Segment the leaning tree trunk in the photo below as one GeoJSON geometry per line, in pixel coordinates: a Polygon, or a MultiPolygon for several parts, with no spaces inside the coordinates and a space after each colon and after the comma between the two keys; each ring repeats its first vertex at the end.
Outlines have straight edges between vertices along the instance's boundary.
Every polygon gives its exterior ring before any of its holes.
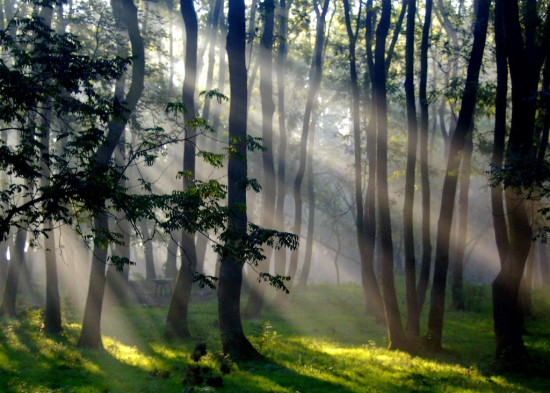
{"type": "MultiPolygon", "coordinates": [[[[184,116],[187,125],[186,138],[184,145],[184,161],[183,170],[189,174],[184,181],[184,190],[190,189],[193,185],[195,174],[195,149],[196,129],[190,125],[195,115],[195,102],[194,98],[197,74],[197,58],[198,22],[193,0],[180,0],[181,12],[184,21],[186,37],[185,62],[185,74],[182,97],[186,109],[184,116]]],[[[188,321],[188,312],[193,280],[197,263],[195,243],[195,234],[183,230],[181,244],[181,264],[175,284],[165,325],[165,331],[168,336],[182,338],[190,336],[188,321]]]]}
{"type": "MultiPolygon", "coordinates": [[[[129,120],[141,96],[144,86],[145,62],[145,54],[143,41],[140,33],[137,8],[131,0],[112,0],[113,14],[118,21],[126,27],[129,37],[133,59],[131,84],[123,102],[126,109],[119,118],[109,121],[109,129],[104,143],[97,152],[94,158],[99,168],[107,166],[129,120]]],[[[95,246],[87,298],[82,329],[77,345],[79,348],[102,349],[103,347],[101,336],[101,314],[105,285],[105,267],[107,252],[106,247],[95,246]]],[[[94,226],[97,235],[104,231],[108,231],[107,212],[99,211],[94,219],[94,226]]]]}
{"type": "Polygon", "coordinates": [[[474,40],[467,72],[467,77],[456,129],[452,136],[442,194],[442,199],[438,224],[434,273],[432,290],[431,295],[427,337],[428,345],[437,350],[441,349],[445,300],[445,294],[449,256],[450,233],[453,216],[458,177],[457,173],[460,165],[460,157],[463,150],[467,133],[471,131],[479,81],[479,74],[485,45],[490,5],[490,0],[479,0],[474,31],[474,40]]]}
{"type": "MultiPolygon", "coordinates": [[[[247,78],[245,56],[246,41],[245,18],[245,7],[244,0],[234,0],[229,2],[228,21],[227,50],[229,66],[230,86],[230,95],[229,138],[240,157],[230,156],[228,163],[228,205],[232,211],[228,224],[229,237],[235,241],[247,233],[246,190],[242,185],[242,180],[247,178],[246,142],[247,130],[246,124],[247,114],[246,108],[247,102],[246,82],[247,78]]],[[[241,294],[243,261],[239,260],[237,255],[228,253],[221,262],[218,285],[218,310],[222,347],[223,352],[236,360],[248,360],[260,357],[257,351],[244,335],[240,312],[240,300],[241,294]]]]}
{"type": "MultiPolygon", "coordinates": [[[[315,48],[309,73],[309,87],[305,111],[302,126],[302,132],[300,144],[300,152],[299,165],[294,183],[293,191],[295,206],[294,219],[295,219],[293,232],[298,236],[301,236],[302,218],[302,201],[301,188],[306,166],[306,162],[308,151],[307,144],[312,112],[318,90],[320,86],[322,74],[322,56],[324,44],[325,31],[325,21],[329,3],[330,0],[325,0],[320,11],[316,2],[314,4],[317,18],[315,48]]],[[[299,252],[296,250],[291,253],[291,258],[287,275],[294,279],[296,275],[298,264],[298,258],[299,252]]]]}

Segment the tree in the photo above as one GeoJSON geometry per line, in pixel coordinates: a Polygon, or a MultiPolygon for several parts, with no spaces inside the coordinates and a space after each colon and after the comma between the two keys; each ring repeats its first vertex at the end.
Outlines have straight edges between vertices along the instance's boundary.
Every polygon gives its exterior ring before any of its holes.
{"type": "Polygon", "coordinates": [[[431,16],[433,3],[432,0],[427,0],[425,8],[425,18],[422,33],[420,51],[420,85],[419,83],[420,125],[419,152],[422,199],[422,257],[419,277],[417,287],[417,304],[420,313],[424,303],[430,273],[432,248],[431,243],[430,202],[430,194],[429,171],[428,159],[429,119],[429,106],[427,92],[428,58],[428,50],[430,39],[431,16]]]}
{"type": "MultiPolygon", "coordinates": [[[[228,205],[231,210],[229,218],[227,233],[230,247],[234,247],[240,239],[246,236],[247,228],[246,199],[246,190],[242,180],[247,178],[246,144],[247,94],[246,88],[247,84],[245,53],[246,46],[245,23],[245,7],[244,0],[234,0],[229,2],[228,19],[227,51],[229,67],[230,89],[230,98],[229,136],[231,145],[236,154],[230,156],[228,162],[228,205]]],[[[242,263],[235,255],[227,253],[222,258],[219,276],[218,293],[218,311],[223,352],[230,355],[234,359],[247,360],[259,358],[259,354],[245,336],[243,331],[240,310],[240,296],[242,281],[242,263]]]]}
{"type": "MultiPolygon", "coordinates": [[[[277,188],[275,220],[275,227],[284,231],[284,208],[287,189],[286,182],[286,161],[287,139],[286,123],[285,102],[285,69],[287,57],[287,38],[289,9],[293,1],[280,0],[279,6],[278,43],[279,41],[276,63],[277,85],[277,109],[279,136],[277,176],[277,188]]],[[[275,273],[279,275],[284,275],[286,271],[286,250],[283,249],[276,253],[275,266],[275,273]]]]}
{"type": "Polygon", "coordinates": [[[383,0],[381,17],[376,30],[376,42],[375,46],[373,86],[376,117],[377,140],[376,145],[376,183],[378,203],[378,229],[380,237],[381,251],[381,273],[382,295],[389,339],[391,349],[403,349],[407,346],[405,333],[402,324],[395,290],[393,262],[393,246],[388,189],[387,160],[388,127],[387,122],[387,89],[386,62],[385,58],[386,52],[385,45],[390,25],[391,7],[391,1],[383,0]]]}
{"type": "MultiPolygon", "coordinates": [[[[273,118],[275,110],[275,105],[273,97],[273,53],[275,4],[274,0],[265,0],[262,4],[263,19],[264,23],[261,38],[258,62],[260,62],[260,89],[262,112],[262,144],[265,149],[262,154],[263,179],[262,196],[262,225],[267,228],[273,227],[275,210],[276,188],[273,143],[273,118]]],[[[246,314],[251,317],[255,317],[259,316],[263,305],[264,295],[263,287],[252,286],[246,310],[246,314]]],[[[267,268],[269,268],[269,260],[267,268]]]]}
{"type": "Polygon", "coordinates": [[[444,312],[445,292],[449,259],[449,253],[450,233],[455,201],[458,178],[458,171],[461,157],[467,135],[472,129],[473,116],[477,95],[479,80],[479,74],[485,45],[489,13],[490,0],[479,0],[474,29],[474,39],[467,71],[467,77],[461,103],[461,107],[457,124],[451,140],[442,194],[442,198],[437,231],[435,263],[428,324],[427,338],[429,346],[437,350],[441,348],[444,312]]]}
{"type": "MultiPolygon", "coordinates": [[[[321,82],[322,72],[322,59],[325,34],[325,22],[330,0],[324,0],[320,10],[317,0],[314,0],[314,8],[317,19],[314,52],[309,73],[309,86],[307,100],[302,125],[302,131],[300,145],[300,157],[298,170],[294,181],[293,192],[295,204],[295,211],[294,215],[295,221],[293,231],[299,236],[301,232],[302,220],[302,201],[301,188],[306,166],[306,162],[308,151],[307,146],[308,136],[311,126],[311,117],[316,96],[321,82]]],[[[298,262],[298,252],[292,253],[287,275],[291,277],[295,277],[297,272],[298,262]]]]}
{"type": "MultiPolygon", "coordinates": [[[[534,145],[535,126],[538,100],[532,98],[539,85],[542,67],[547,58],[550,37],[548,33],[550,24],[550,7],[543,11],[536,2],[528,1],[520,7],[517,1],[510,1],[497,1],[496,24],[496,31],[501,33],[497,42],[501,55],[505,52],[512,86],[512,114],[509,135],[505,149],[505,159],[501,177],[497,176],[497,184],[502,184],[504,191],[504,205],[507,221],[507,231],[502,220],[497,223],[500,227],[494,229],[503,237],[507,235],[508,248],[498,248],[501,258],[501,270],[492,284],[494,325],[496,341],[496,359],[503,368],[516,369],[524,367],[527,354],[522,335],[522,319],[518,305],[518,294],[527,258],[531,247],[533,230],[529,222],[524,192],[537,185],[536,176],[541,171],[531,167],[531,157],[536,156],[534,145]]],[[[499,150],[503,147],[502,131],[498,134],[499,150]]],[[[505,61],[501,58],[500,71],[505,72],[505,61]]],[[[501,246],[507,242],[499,237],[501,246]]],[[[504,82],[504,77],[501,73],[499,80],[504,82]]],[[[495,148],[497,158],[500,151],[495,148]]],[[[501,116],[499,126],[503,127],[501,116]]]]}
{"type": "MultiPolygon", "coordinates": [[[[130,40],[133,60],[131,82],[127,94],[123,98],[123,91],[115,91],[115,100],[121,100],[124,110],[119,118],[113,118],[109,123],[109,132],[105,138],[105,142],[97,151],[94,156],[94,161],[100,171],[104,171],[134,110],[141,96],[144,86],[145,57],[143,40],[140,34],[137,13],[137,9],[132,0],[112,0],[113,13],[118,22],[126,28],[130,40]]],[[[102,306],[106,279],[105,272],[105,267],[107,260],[106,236],[109,234],[108,219],[105,202],[100,200],[94,218],[94,228],[96,236],[94,240],[94,248],[91,273],[81,333],[77,345],[81,348],[101,349],[103,347],[100,330],[102,306]]]]}
{"type": "MultiPolygon", "coordinates": [[[[196,129],[191,125],[195,117],[195,89],[197,74],[197,57],[198,23],[193,0],[181,0],[180,5],[185,27],[186,39],[185,62],[185,77],[183,87],[182,100],[184,107],[184,118],[186,125],[186,139],[184,143],[184,161],[183,170],[186,174],[184,181],[184,190],[191,188],[195,177],[195,149],[194,140],[196,136],[196,129]]],[[[165,325],[166,335],[183,338],[190,335],[188,324],[188,308],[190,300],[192,285],[196,269],[197,261],[194,234],[183,230],[181,244],[182,249],[181,256],[181,265],[177,277],[165,325]]]]}
{"type": "MultiPolygon", "coordinates": [[[[101,141],[97,136],[99,129],[96,124],[96,119],[104,119],[117,111],[105,97],[95,90],[91,80],[109,80],[120,75],[128,62],[123,59],[108,60],[104,59],[92,60],[79,54],[80,45],[73,35],[56,34],[35,11],[28,17],[11,17],[7,31],[0,38],[4,56],[0,63],[3,78],[1,84],[3,96],[10,99],[2,101],[0,120],[4,126],[3,133],[11,133],[17,136],[21,143],[13,144],[6,139],[1,141],[2,158],[0,168],[3,174],[10,174],[10,180],[1,191],[0,238],[5,240],[13,228],[17,232],[15,245],[2,304],[1,311],[15,317],[15,298],[24,251],[27,229],[35,238],[51,231],[51,222],[72,223],[74,211],[69,206],[88,211],[93,208],[97,196],[112,193],[112,188],[104,187],[93,193],[86,192],[95,187],[90,170],[86,168],[88,153],[97,147],[101,141]],[[72,117],[74,121],[70,126],[79,123],[85,128],[55,128],[54,123],[48,120],[52,109],[60,116],[72,117]],[[55,134],[58,140],[69,139],[65,149],[60,152],[47,150],[48,134],[55,134]],[[39,108],[48,109],[43,114],[39,108]],[[26,52],[20,48],[30,48],[26,52]]],[[[56,310],[55,289],[55,270],[50,259],[48,263],[49,291],[48,311],[56,310]]],[[[47,312],[52,321],[57,320],[56,312],[47,312]]]]}
{"type": "Polygon", "coordinates": [[[408,131],[407,146],[407,155],[405,187],[403,214],[403,231],[405,259],[405,277],[407,308],[407,332],[412,336],[419,337],[419,316],[417,302],[416,277],[416,262],[414,236],[413,216],[416,161],[418,142],[418,125],[414,84],[414,66],[415,34],[416,0],[409,0],[407,6],[406,55],[406,74],[405,85],[407,112],[407,127],[408,131]]]}

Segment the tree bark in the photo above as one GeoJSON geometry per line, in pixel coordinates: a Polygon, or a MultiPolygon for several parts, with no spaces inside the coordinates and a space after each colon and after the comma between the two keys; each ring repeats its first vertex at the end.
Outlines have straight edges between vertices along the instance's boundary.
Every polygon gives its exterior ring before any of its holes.
{"type": "Polygon", "coordinates": [[[434,273],[428,324],[427,341],[431,349],[441,350],[445,299],[445,294],[449,256],[450,233],[453,216],[458,178],[457,174],[460,163],[460,155],[464,148],[466,136],[472,129],[473,116],[477,95],[479,80],[479,74],[485,45],[489,13],[490,0],[478,0],[477,16],[474,28],[474,40],[467,72],[467,78],[456,129],[452,136],[442,194],[442,199],[438,224],[434,273]]]}

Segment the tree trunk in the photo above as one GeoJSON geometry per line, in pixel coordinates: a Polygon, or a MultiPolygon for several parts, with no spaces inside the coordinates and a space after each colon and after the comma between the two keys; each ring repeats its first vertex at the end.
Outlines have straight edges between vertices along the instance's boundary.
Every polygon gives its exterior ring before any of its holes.
{"type": "MultiPolygon", "coordinates": [[[[92,263],[88,291],[81,334],[77,343],[77,348],[103,349],[103,345],[101,335],[101,322],[103,301],[106,279],[105,272],[107,260],[107,248],[105,245],[95,244],[93,252],[92,263]]],[[[105,233],[109,230],[108,225],[108,217],[106,212],[99,212],[94,219],[94,227],[97,234],[105,233]]]]}
{"type": "MultiPolygon", "coordinates": [[[[228,21],[227,50],[229,65],[230,87],[230,96],[229,137],[240,157],[230,156],[228,163],[228,206],[233,209],[227,226],[235,240],[247,232],[246,199],[246,189],[239,184],[247,177],[246,144],[245,140],[247,133],[246,121],[247,117],[246,107],[247,103],[245,50],[246,46],[245,21],[245,7],[244,0],[229,1],[228,21]]],[[[259,354],[245,336],[242,326],[240,311],[240,301],[242,281],[242,267],[243,261],[238,260],[236,255],[227,254],[221,262],[218,285],[218,308],[222,348],[223,352],[236,360],[249,360],[259,358],[259,354]]]]}
{"type": "MultiPolygon", "coordinates": [[[[287,54],[287,40],[288,18],[291,1],[287,5],[286,0],[280,0],[279,7],[279,26],[278,33],[279,39],[279,44],[276,63],[277,85],[277,108],[279,135],[278,159],[277,182],[278,184],[277,188],[275,220],[274,224],[277,230],[285,231],[285,218],[284,208],[287,189],[286,184],[286,160],[287,138],[285,108],[285,70],[287,54]]],[[[286,271],[286,257],[287,253],[285,248],[275,251],[275,274],[284,275],[286,271]]]]}
{"type": "Polygon", "coordinates": [[[486,39],[490,0],[479,0],[476,20],[474,28],[474,40],[467,72],[466,87],[462,98],[461,107],[456,129],[452,136],[442,194],[442,199],[438,224],[434,273],[429,316],[427,337],[428,345],[433,349],[437,350],[441,349],[445,300],[445,294],[449,256],[450,233],[453,216],[458,178],[457,174],[460,164],[460,155],[463,150],[466,136],[472,129],[473,116],[477,95],[479,80],[479,75],[486,39]]]}
{"type": "Polygon", "coordinates": [[[453,260],[452,273],[452,292],[451,309],[462,312],[465,308],[464,299],[464,288],[463,284],[464,278],[464,259],[468,228],[468,198],[470,186],[471,163],[473,146],[472,137],[472,131],[470,131],[467,136],[465,141],[464,152],[460,172],[460,188],[458,202],[459,216],[458,229],[458,233],[453,260]]]}
{"type": "Polygon", "coordinates": [[[140,226],[142,241],[144,249],[145,264],[146,272],[146,280],[151,281],[157,278],[155,266],[154,254],[153,249],[153,240],[149,233],[148,224],[146,220],[140,220],[140,226]]]}
{"type": "MultiPolygon", "coordinates": [[[[210,12],[208,23],[209,32],[207,31],[209,48],[208,53],[208,65],[206,77],[206,89],[207,91],[212,89],[213,79],[213,74],[215,63],[215,53],[216,45],[218,42],[218,24],[220,20],[220,14],[223,7],[223,0],[212,0],[213,6],[210,12]]],[[[208,123],[210,112],[210,107],[212,100],[210,99],[206,99],[204,105],[202,116],[208,123]]]]}
{"type": "Polygon", "coordinates": [[[312,262],[312,253],[314,237],[315,205],[314,182],[313,164],[314,138],[318,115],[318,110],[315,110],[313,114],[309,136],[308,144],[310,147],[310,152],[307,158],[307,186],[308,208],[308,219],[306,247],[303,267],[299,279],[298,286],[302,289],[307,288],[307,284],[312,262]]]}
{"type": "MultiPolygon", "coordinates": [[[[505,40],[501,1],[497,1],[495,5],[495,20],[494,24],[496,48],[497,86],[496,85],[494,140],[491,161],[492,170],[502,167],[504,160],[504,156],[506,136],[506,121],[508,81],[508,66],[504,38],[505,40]]],[[[501,267],[505,264],[509,255],[509,243],[507,230],[508,226],[504,209],[503,188],[500,184],[491,187],[491,202],[493,225],[495,233],[495,239],[501,267]]]]}
{"type": "Polygon", "coordinates": [[[375,57],[375,71],[373,81],[373,85],[375,92],[375,99],[377,123],[377,148],[376,181],[379,218],[378,225],[381,248],[381,272],[382,294],[388,331],[389,349],[405,349],[407,345],[405,333],[402,323],[395,289],[394,276],[393,246],[389,198],[387,167],[388,130],[386,73],[385,68],[385,45],[390,25],[391,9],[391,0],[383,0],[381,17],[376,32],[375,57]]]}
{"type": "MultiPolygon", "coordinates": [[[[118,144],[126,126],[140,98],[144,88],[145,54],[143,41],[140,33],[136,7],[132,0],[112,0],[113,13],[118,22],[126,27],[129,37],[133,58],[131,84],[124,100],[119,100],[125,104],[126,111],[122,113],[121,118],[113,119],[109,122],[109,130],[106,136],[104,144],[97,151],[94,158],[100,168],[107,165],[112,156],[114,151],[118,144]]],[[[105,263],[107,255],[107,248],[94,245],[94,255],[90,277],[90,281],[84,314],[81,334],[77,346],[82,348],[101,349],[102,345],[100,329],[101,311],[105,286],[105,263]]],[[[99,211],[94,219],[94,226],[96,230],[96,236],[101,236],[103,231],[108,231],[107,212],[99,211]]]]}
{"type": "MultiPolygon", "coordinates": [[[[179,243],[177,239],[179,236],[179,232],[175,232],[170,234],[170,238],[168,240],[167,255],[163,273],[166,278],[176,278],[178,272],[177,265],[177,252],[179,247],[179,243]]],[[[142,233],[143,236],[143,230],[142,233]]]]}
{"type": "Polygon", "coordinates": [[[420,83],[419,88],[420,110],[421,114],[420,121],[420,168],[422,199],[422,257],[417,287],[417,300],[418,312],[420,316],[424,303],[430,274],[431,266],[432,247],[431,242],[431,224],[429,171],[428,158],[429,120],[429,104],[427,94],[428,52],[430,37],[430,32],[432,8],[433,3],[432,0],[426,0],[425,17],[421,41],[420,54],[420,83]]]}
{"type": "MultiPolygon", "coordinates": [[[[191,120],[195,118],[195,95],[197,71],[198,22],[193,0],[180,0],[181,12],[184,21],[186,38],[185,53],[185,75],[182,96],[185,107],[184,119],[188,125],[184,145],[184,161],[183,170],[189,174],[184,181],[184,190],[191,189],[195,178],[195,149],[196,129],[189,125],[191,120]]],[[[181,266],[175,284],[165,325],[166,335],[183,338],[190,335],[188,324],[188,309],[191,295],[192,285],[197,264],[197,260],[195,244],[195,234],[183,230],[181,244],[181,266]]]]}
{"type": "MultiPolygon", "coordinates": [[[[275,4],[274,0],[265,0],[262,4],[264,26],[261,38],[258,62],[260,62],[260,89],[262,112],[262,145],[266,149],[262,154],[263,175],[262,196],[262,224],[264,228],[273,228],[276,198],[276,183],[273,148],[273,119],[275,108],[273,97],[273,62],[274,18],[275,4]]],[[[265,286],[260,281],[257,285],[252,285],[246,310],[246,314],[251,317],[259,317],[264,301],[265,286]]],[[[268,251],[264,269],[268,270],[274,252],[268,251]]]]}
{"type": "Polygon", "coordinates": [[[16,318],[16,302],[21,270],[25,257],[24,249],[27,235],[26,231],[21,230],[16,233],[14,242],[13,251],[10,256],[10,263],[7,275],[6,283],[4,287],[2,302],[0,306],[0,316],[6,316],[10,318],[16,318]]]}
{"type": "Polygon", "coordinates": [[[374,57],[372,49],[374,22],[374,14],[372,0],[368,0],[366,17],[367,21],[367,27],[365,36],[367,51],[367,60],[370,79],[372,84],[371,95],[371,118],[366,127],[366,134],[368,169],[368,176],[367,187],[363,212],[364,239],[359,245],[364,248],[364,259],[362,260],[361,273],[363,290],[366,301],[366,313],[375,317],[378,322],[385,322],[385,317],[382,297],[376,276],[374,263],[375,259],[377,218],[376,213],[376,170],[377,163],[376,150],[376,120],[377,116],[376,105],[376,90],[373,81],[375,73],[374,64],[374,57]]]}
{"type": "MultiPolygon", "coordinates": [[[[301,236],[302,216],[302,202],[301,187],[306,167],[306,162],[308,151],[307,144],[310,127],[311,116],[317,92],[320,86],[322,73],[322,58],[325,34],[324,30],[327,11],[330,0],[324,0],[322,10],[318,10],[318,4],[314,2],[317,18],[315,47],[309,74],[309,88],[304,116],[302,126],[302,132],[300,144],[300,154],[299,165],[295,179],[293,190],[295,206],[295,211],[294,215],[295,219],[293,231],[297,236],[301,236]]],[[[298,264],[298,258],[299,252],[296,250],[291,253],[291,258],[287,275],[294,279],[296,275],[298,264]]]]}
{"type": "Polygon", "coordinates": [[[414,41],[416,9],[416,0],[408,0],[407,18],[405,67],[406,71],[405,88],[406,93],[407,123],[408,134],[404,200],[403,217],[403,232],[405,263],[405,276],[407,311],[407,331],[410,336],[419,337],[419,316],[417,304],[416,277],[416,262],[414,236],[414,223],[413,219],[416,160],[418,141],[418,128],[415,93],[414,88],[414,41]]]}

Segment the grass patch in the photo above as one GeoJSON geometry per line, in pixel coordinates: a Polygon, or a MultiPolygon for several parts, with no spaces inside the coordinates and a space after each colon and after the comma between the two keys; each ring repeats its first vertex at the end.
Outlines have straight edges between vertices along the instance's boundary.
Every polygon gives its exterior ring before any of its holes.
{"type": "Polygon", "coordinates": [[[41,310],[24,310],[17,320],[0,319],[0,392],[94,392],[199,392],[203,391],[236,392],[320,392],[543,392],[550,391],[550,379],[544,377],[544,370],[550,370],[550,342],[548,332],[550,324],[550,293],[537,293],[534,300],[538,318],[526,322],[530,335],[526,337],[526,343],[536,362],[532,376],[497,374],[492,367],[494,348],[491,315],[485,306],[469,312],[447,312],[444,336],[445,354],[417,356],[386,350],[385,329],[363,314],[362,292],[359,286],[348,285],[337,287],[320,284],[301,294],[292,294],[284,312],[268,305],[261,319],[245,321],[245,329],[252,342],[266,357],[266,361],[236,365],[221,355],[217,324],[217,305],[213,299],[193,302],[190,310],[193,339],[186,341],[167,341],[162,336],[166,307],[135,307],[109,309],[104,316],[104,352],[77,350],[75,346],[81,325],[69,320],[61,337],[51,338],[40,331],[41,310]],[[207,352],[196,361],[190,357],[199,341],[206,344],[207,352]]]}

